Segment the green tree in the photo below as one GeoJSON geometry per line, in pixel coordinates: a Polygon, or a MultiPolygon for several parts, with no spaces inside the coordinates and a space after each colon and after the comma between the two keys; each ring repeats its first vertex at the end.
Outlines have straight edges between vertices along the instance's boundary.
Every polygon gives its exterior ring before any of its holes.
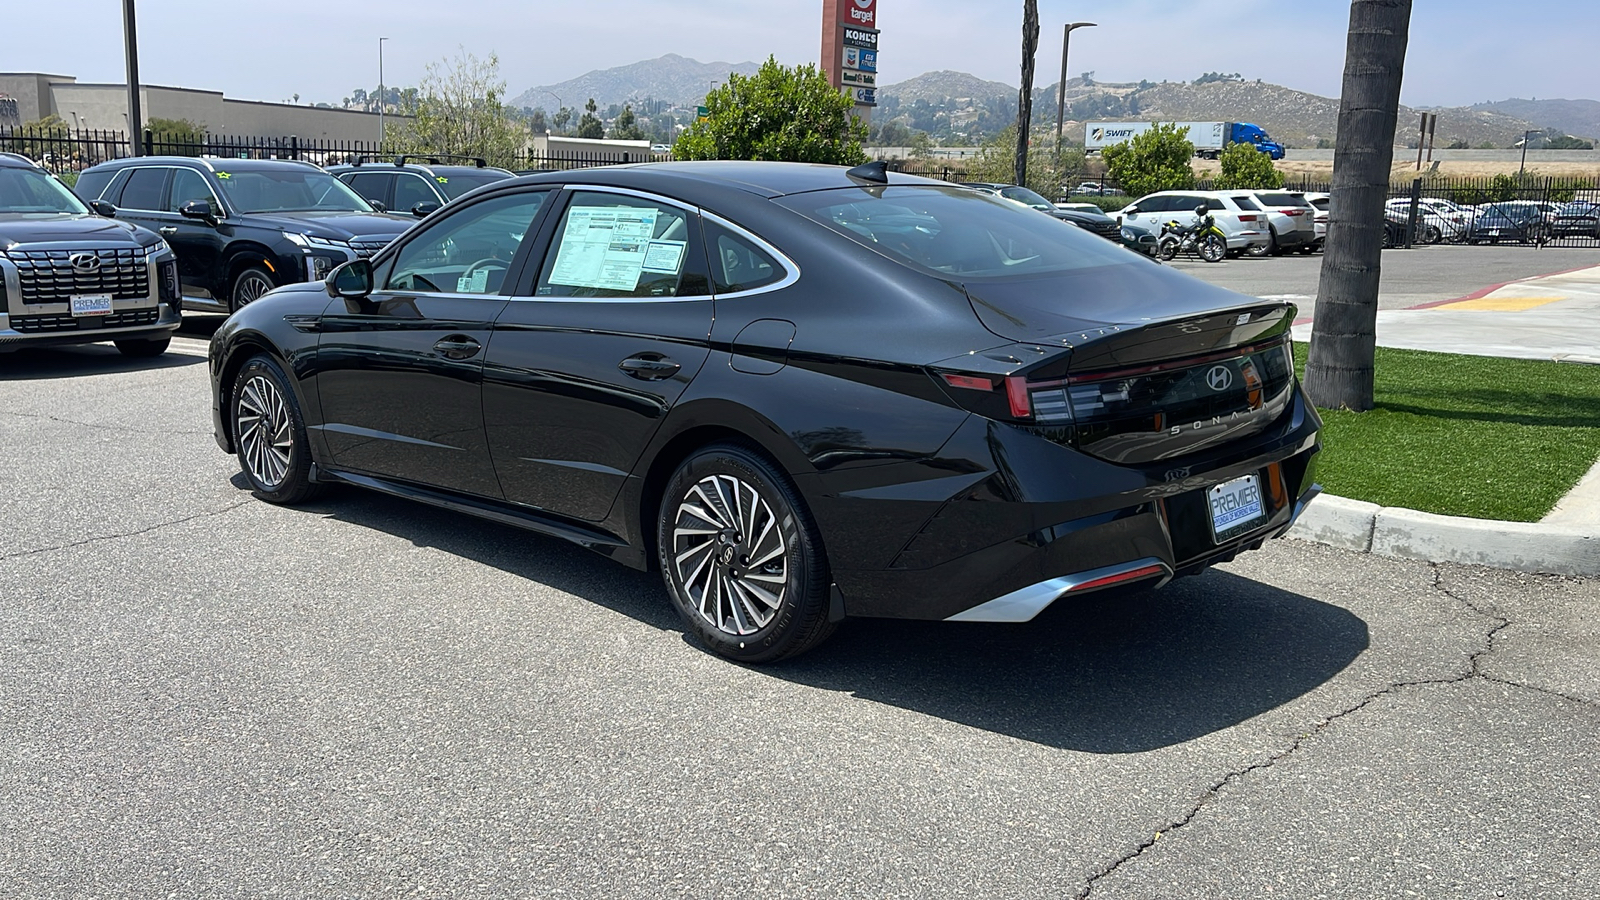
{"type": "Polygon", "coordinates": [[[577,138],[601,139],[605,137],[604,127],[598,115],[598,108],[596,102],[593,98],[589,98],[585,106],[585,111],[579,119],[575,133],[577,138]]]}
{"type": "Polygon", "coordinates": [[[708,117],[691,125],[678,139],[673,149],[675,159],[731,159],[776,160],[851,165],[859,165],[867,160],[860,146],[867,136],[867,126],[853,116],[853,100],[833,87],[813,63],[789,69],[770,57],[753,76],[730,73],[727,83],[707,94],[708,117]]]}
{"type": "Polygon", "coordinates": [[[1276,189],[1283,187],[1284,179],[1282,173],[1277,170],[1269,154],[1259,151],[1249,143],[1236,143],[1225,149],[1220,155],[1221,171],[1214,186],[1219,189],[1276,189]]]}
{"type": "Polygon", "coordinates": [[[1128,195],[1136,197],[1156,191],[1193,188],[1195,177],[1190,165],[1195,149],[1187,137],[1188,127],[1171,124],[1157,124],[1147,131],[1134,137],[1131,141],[1114,145],[1103,150],[1102,156],[1110,176],[1128,195]]]}
{"type": "Polygon", "coordinates": [[[207,132],[204,127],[190,120],[152,117],[146,121],[146,128],[152,135],[152,148],[157,154],[166,155],[199,157],[202,153],[207,132]]]}
{"type": "MultiPolygon", "coordinates": [[[[1059,155],[1054,152],[1053,133],[1048,140],[1043,133],[1036,133],[1036,138],[1029,145],[1025,186],[1052,200],[1061,196],[1069,181],[1082,174],[1085,166],[1085,154],[1081,148],[1066,148],[1059,155]]],[[[1013,126],[1005,129],[984,145],[982,152],[973,159],[967,170],[969,180],[1002,183],[1014,183],[1016,138],[1013,126]]]]}
{"type": "Polygon", "coordinates": [[[1546,139],[1544,149],[1561,150],[1594,150],[1594,142],[1563,134],[1557,134],[1546,139]]]}
{"type": "Polygon", "coordinates": [[[402,154],[447,153],[482,157],[492,165],[513,167],[525,144],[526,130],[518,125],[502,101],[507,87],[499,72],[496,54],[481,60],[461,49],[455,58],[428,65],[419,88],[396,92],[399,107],[412,117],[411,121],[389,120],[385,145],[402,154]]]}
{"type": "Polygon", "coordinates": [[[925,159],[930,157],[933,147],[933,143],[927,132],[917,131],[912,134],[909,143],[911,158],[925,159]]]}
{"type": "Polygon", "coordinates": [[[555,114],[551,120],[557,133],[564,133],[567,125],[572,121],[573,114],[573,110],[568,107],[562,106],[555,114]]]}
{"type": "Polygon", "coordinates": [[[611,138],[618,140],[643,140],[647,137],[644,132],[637,124],[635,115],[630,105],[625,105],[613,124],[611,138]]]}

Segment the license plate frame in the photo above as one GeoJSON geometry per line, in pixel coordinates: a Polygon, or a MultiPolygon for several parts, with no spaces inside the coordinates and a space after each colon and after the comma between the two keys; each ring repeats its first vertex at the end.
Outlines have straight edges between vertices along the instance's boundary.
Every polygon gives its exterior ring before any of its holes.
{"type": "Polygon", "coordinates": [[[75,317],[89,317],[106,316],[112,313],[113,298],[111,294],[87,294],[83,295],[71,295],[69,299],[71,315],[75,317]]]}
{"type": "Polygon", "coordinates": [[[1219,484],[1205,490],[1205,498],[1214,542],[1220,544],[1247,533],[1264,524],[1268,517],[1259,473],[1251,473],[1219,484]]]}

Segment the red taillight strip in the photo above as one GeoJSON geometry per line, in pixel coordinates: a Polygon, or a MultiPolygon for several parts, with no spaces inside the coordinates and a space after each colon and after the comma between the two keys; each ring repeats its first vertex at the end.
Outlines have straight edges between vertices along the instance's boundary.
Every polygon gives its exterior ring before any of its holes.
{"type": "Polygon", "coordinates": [[[1090,591],[1096,589],[1157,576],[1165,575],[1168,571],[1166,566],[1159,564],[1154,564],[1119,573],[1108,575],[1078,584],[1069,589],[1069,593],[1090,591]]]}

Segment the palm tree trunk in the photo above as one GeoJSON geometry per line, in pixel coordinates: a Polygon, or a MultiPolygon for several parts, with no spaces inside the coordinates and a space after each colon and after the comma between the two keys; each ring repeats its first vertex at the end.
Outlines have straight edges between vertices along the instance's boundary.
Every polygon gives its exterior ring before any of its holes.
{"type": "Polygon", "coordinates": [[[1353,0],[1338,121],[1329,221],[1304,388],[1316,407],[1365,411],[1374,406],[1374,351],[1384,219],[1412,0],[1353,0]]]}
{"type": "Polygon", "coordinates": [[[1024,10],[1021,79],[1017,124],[1017,147],[1015,163],[1015,184],[1026,185],[1027,168],[1032,105],[1032,90],[1035,68],[1035,59],[1040,33],[1037,0],[1024,0],[1024,10]]]}

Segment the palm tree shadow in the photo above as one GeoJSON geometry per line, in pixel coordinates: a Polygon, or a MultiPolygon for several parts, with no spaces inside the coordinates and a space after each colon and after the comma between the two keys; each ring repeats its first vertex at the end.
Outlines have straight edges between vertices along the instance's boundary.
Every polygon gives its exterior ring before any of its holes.
{"type": "MultiPolygon", "coordinates": [[[[1215,571],[1176,581],[1161,591],[1105,592],[1057,604],[1026,625],[993,625],[870,619],[847,620],[827,643],[800,658],[755,670],[767,676],[837,692],[1041,744],[1096,753],[1134,753],[1177,744],[1232,726],[1311,691],[1344,669],[1369,646],[1366,622],[1342,608],[1225,572],[1215,571]]],[[[573,594],[663,631],[684,632],[657,576],[624,568],[566,542],[393,498],[345,488],[303,510],[380,531],[573,594]]]]}

